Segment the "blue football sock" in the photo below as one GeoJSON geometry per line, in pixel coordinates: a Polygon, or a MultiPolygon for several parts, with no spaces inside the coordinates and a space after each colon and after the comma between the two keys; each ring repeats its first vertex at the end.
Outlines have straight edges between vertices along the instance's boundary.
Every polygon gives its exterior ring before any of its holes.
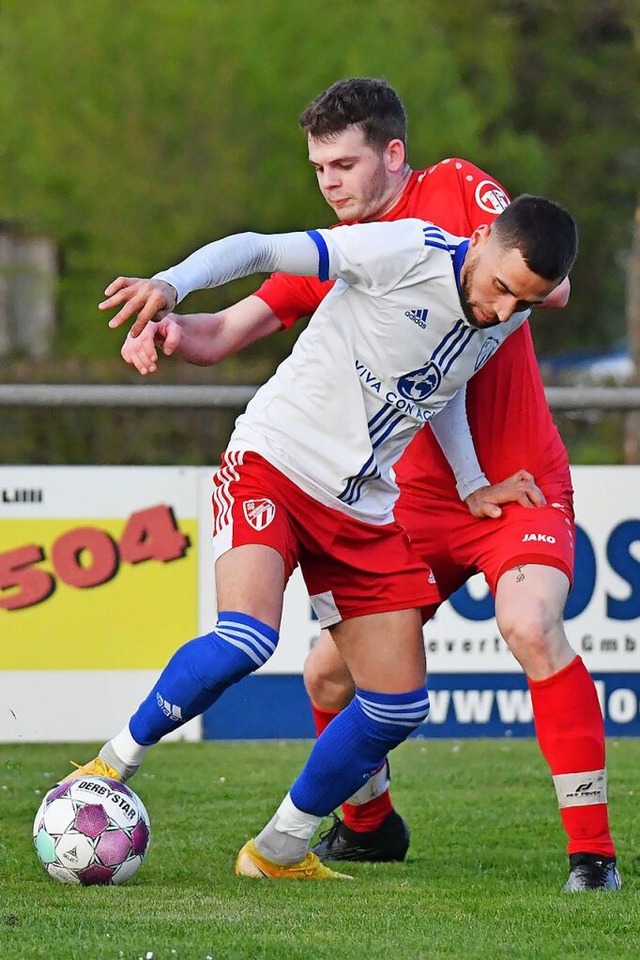
{"type": "Polygon", "coordinates": [[[232,612],[220,612],[214,631],[185,644],[174,654],[151,691],[130,720],[129,729],[135,741],[143,746],[158,742],[165,735],[208,709],[227,688],[263,665],[275,650],[278,640],[278,631],[247,614],[232,612]]]}
{"type": "Polygon", "coordinates": [[[389,751],[402,742],[427,718],[430,699],[425,685],[416,690],[400,694],[385,694],[357,689],[355,697],[347,707],[337,715],[317,740],[303,770],[290,791],[292,801],[300,811],[324,817],[347,799],[378,769],[389,751]]]}

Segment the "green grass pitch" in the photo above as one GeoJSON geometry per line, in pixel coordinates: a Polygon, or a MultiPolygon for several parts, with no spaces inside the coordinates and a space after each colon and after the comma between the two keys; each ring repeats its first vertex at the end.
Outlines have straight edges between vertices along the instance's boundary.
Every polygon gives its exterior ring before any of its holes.
{"type": "Polygon", "coordinates": [[[610,810],[624,884],[622,893],[561,894],[568,863],[553,788],[535,742],[529,740],[453,741],[418,739],[402,745],[393,754],[393,793],[397,808],[411,824],[412,841],[406,864],[352,865],[355,882],[273,882],[238,879],[232,870],[237,849],[268,820],[308,753],[309,742],[168,744],[153,749],[131,784],[147,805],[153,827],[149,856],[136,877],[121,887],[68,888],[49,879],[37,861],[31,839],[32,822],[42,794],[67,770],[69,757],[82,761],[93,755],[91,747],[56,745],[0,745],[0,959],[13,960],[355,960],[633,960],[640,957],[640,740],[609,741],[608,751],[610,810]]]}

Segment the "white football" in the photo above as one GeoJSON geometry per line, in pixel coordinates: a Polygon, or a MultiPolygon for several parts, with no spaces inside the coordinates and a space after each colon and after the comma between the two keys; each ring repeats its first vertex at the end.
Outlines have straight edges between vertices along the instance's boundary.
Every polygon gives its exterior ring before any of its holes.
{"type": "Polygon", "coordinates": [[[43,867],[52,878],[62,883],[87,885],[124,883],[136,873],[145,858],[150,842],[150,822],[144,804],[128,786],[109,778],[94,776],[84,776],[58,784],[46,794],[35,816],[33,834],[36,853],[43,867]]]}

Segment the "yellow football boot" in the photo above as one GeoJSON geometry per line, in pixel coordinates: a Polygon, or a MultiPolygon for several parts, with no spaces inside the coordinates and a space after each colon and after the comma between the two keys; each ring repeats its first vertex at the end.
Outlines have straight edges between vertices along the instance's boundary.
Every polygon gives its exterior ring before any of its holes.
{"type": "Polygon", "coordinates": [[[326,880],[344,879],[353,880],[351,876],[334,871],[322,864],[316,855],[310,852],[299,862],[287,865],[277,864],[263,857],[256,848],[254,840],[250,839],[243,847],[239,853],[236,861],[235,872],[238,876],[265,879],[326,880]]]}
{"type": "Polygon", "coordinates": [[[71,760],[72,765],[76,768],[65,777],[58,782],[65,782],[85,776],[97,776],[106,777],[121,782],[122,779],[118,772],[99,757],[97,757],[82,765],[77,764],[71,760]]]}

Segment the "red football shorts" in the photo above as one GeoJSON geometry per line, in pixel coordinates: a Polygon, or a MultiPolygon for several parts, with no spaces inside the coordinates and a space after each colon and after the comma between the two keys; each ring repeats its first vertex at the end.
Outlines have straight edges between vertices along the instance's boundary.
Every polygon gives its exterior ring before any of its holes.
{"type": "Polygon", "coordinates": [[[216,559],[231,548],[249,544],[261,544],[274,548],[284,559],[286,580],[299,563],[316,617],[323,627],[362,615],[403,609],[433,607],[439,602],[440,596],[429,566],[418,558],[403,527],[397,522],[381,525],[368,524],[322,504],[310,496],[260,456],[251,452],[230,451],[223,455],[220,468],[213,478],[214,554],[216,559]]]}
{"type": "Polygon", "coordinates": [[[408,492],[402,494],[394,511],[397,519],[407,530],[417,554],[432,567],[442,598],[448,597],[475,573],[483,573],[494,595],[499,578],[508,570],[523,564],[538,564],[554,567],[565,573],[571,583],[573,579],[575,538],[574,517],[570,500],[552,501],[559,505],[528,509],[515,503],[502,506],[502,516],[497,519],[477,519],[471,515],[465,503],[450,499],[425,498],[408,492]]]}

